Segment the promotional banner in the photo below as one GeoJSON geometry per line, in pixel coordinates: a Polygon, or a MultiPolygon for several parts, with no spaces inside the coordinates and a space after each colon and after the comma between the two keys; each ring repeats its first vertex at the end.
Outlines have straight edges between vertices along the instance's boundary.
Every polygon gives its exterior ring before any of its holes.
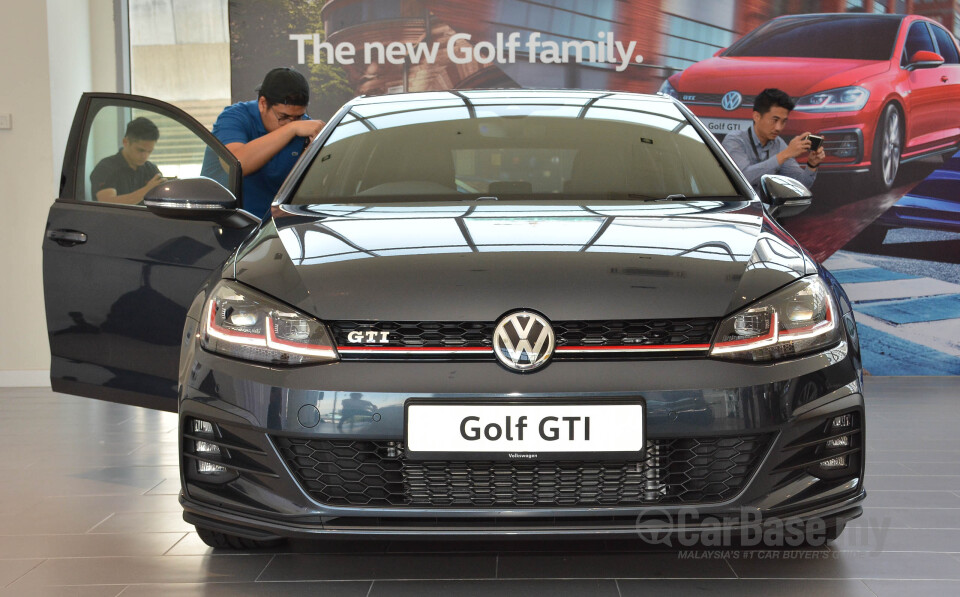
{"type": "Polygon", "coordinates": [[[693,0],[230,0],[229,11],[233,102],[252,100],[265,73],[276,66],[293,66],[306,76],[311,86],[310,116],[328,120],[343,103],[356,95],[486,88],[580,88],[669,94],[688,106],[719,139],[736,134],[755,134],[753,100],[765,87],[783,89],[796,104],[779,136],[786,141],[810,133],[821,138],[825,157],[816,170],[813,207],[783,224],[844,286],[855,306],[867,371],[879,375],[939,375],[960,373],[960,157],[954,157],[960,141],[960,56],[955,35],[960,26],[951,2],[739,0],[704,2],[693,0]]]}

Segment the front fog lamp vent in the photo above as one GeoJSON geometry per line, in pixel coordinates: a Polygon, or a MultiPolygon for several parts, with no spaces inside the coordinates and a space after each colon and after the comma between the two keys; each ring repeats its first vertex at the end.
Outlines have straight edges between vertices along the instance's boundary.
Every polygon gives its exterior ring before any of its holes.
{"type": "Polygon", "coordinates": [[[783,449],[784,461],[777,467],[778,471],[802,470],[811,475],[826,480],[834,480],[854,478],[860,475],[863,439],[861,422],[862,414],[856,410],[838,415],[834,415],[819,422],[810,422],[812,429],[783,449]]]}
{"type": "Polygon", "coordinates": [[[235,475],[224,465],[231,460],[229,450],[222,446],[223,440],[219,428],[211,422],[198,419],[190,419],[185,426],[184,449],[184,456],[194,462],[188,462],[185,470],[192,472],[207,480],[219,480],[223,478],[231,478],[235,475]]]}
{"type": "Polygon", "coordinates": [[[860,454],[862,439],[858,413],[849,412],[833,417],[828,420],[827,424],[820,427],[821,436],[825,441],[819,442],[813,446],[816,456],[820,459],[819,463],[807,470],[814,475],[826,479],[860,475],[860,454]]]}
{"type": "Polygon", "coordinates": [[[204,475],[213,475],[226,473],[227,469],[221,465],[202,460],[197,460],[197,472],[204,475]]]}
{"type": "Polygon", "coordinates": [[[197,419],[192,420],[192,429],[193,433],[200,434],[213,434],[213,426],[210,422],[197,419]]]}
{"type": "Polygon", "coordinates": [[[199,440],[195,440],[195,449],[198,454],[220,455],[221,451],[218,445],[208,442],[199,440]]]}
{"type": "Polygon", "coordinates": [[[262,449],[250,441],[250,436],[248,431],[227,425],[190,417],[185,420],[182,428],[183,456],[183,470],[188,481],[222,484],[227,483],[246,473],[276,478],[276,474],[269,469],[264,462],[267,455],[262,449]]]}
{"type": "Polygon", "coordinates": [[[827,448],[842,448],[849,447],[850,443],[850,436],[845,435],[839,437],[828,440],[826,444],[827,448]]]}
{"type": "Polygon", "coordinates": [[[848,132],[844,133],[828,133],[824,135],[824,140],[823,147],[828,156],[832,156],[843,159],[856,159],[861,152],[861,138],[858,132],[848,132]]]}
{"type": "MultiPolygon", "coordinates": [[[[836,417],[832,420],[829,426],[829,432],[834,433],[850,429],[853,425],[853,413],[847,413],[836,417]]],[[[827,440],[826,445],[827,450],[843,449],[851,447],[851,435],[840,435],[827,440]]],[[[846,458],[842,457],[844,463],[840,464],[829,461],[821,462],[821,468],[826,469],[832,469],[846,467],[846,458]]]]}
{"type": "Polygon", "coordinates": [[[820,462],[819,467],[825,470],[834,470],[846,468],[848,465],[848,460],[847,456],[837,456],[820,462]]]}
{"type": "Polygon", "coordinates": [[[831,427],[835,429],[843,429],[851,427],[853,419],[852,413],[849,413],[835,417],[832,421],[831,427]]]}

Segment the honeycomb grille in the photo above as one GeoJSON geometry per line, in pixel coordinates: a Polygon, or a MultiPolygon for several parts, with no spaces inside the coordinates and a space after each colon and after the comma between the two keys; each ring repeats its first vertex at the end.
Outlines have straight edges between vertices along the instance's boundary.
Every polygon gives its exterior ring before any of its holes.
{"type": "MultiPolygon", "coordinates": [[[[491,348],[495,322],[388,322],[336,321],[329,324],[338,346],[355,348],[364,347],[446,348],[491,348]],[[349,333],[358,332],[375,332],[374,342],[349,342],[349,333]],[[381,332],[387,332],[387,342],[381,342],[381,332]]],[[[552,321],[557,347],[572,346],[612,346],[677,345],[704,345],[710,342],[718,320],[711,318],[694,319],[578,321],[552,321]]]]}
{"type": "Polygon", "coordinates": [[[769,436],[751,436],[662,439],[648,441],[644,460],[631,462],[549,461],[415,461],[404,458],[396,442],[331,440],[273,437],[279,450],[305,490],[316,500],[327,505],[385,507],[578,507],[716,503],[733,498],[744,486],[769,446],[769,436]]]}
{"type": "Polygon", "coordinates": [[[709,344],[718,320],[712,319],[685,319],[681,320],[561,321],[553,323],[558,347],[569,346],[650,345],[672,345],[709,344]]]}

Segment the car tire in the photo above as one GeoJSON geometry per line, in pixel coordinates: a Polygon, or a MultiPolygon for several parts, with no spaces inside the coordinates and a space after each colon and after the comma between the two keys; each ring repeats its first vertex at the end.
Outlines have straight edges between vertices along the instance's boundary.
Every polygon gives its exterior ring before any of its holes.
{"type": "Polygon", "coordinates": [[[876,129],[871,157],[870,176],[871,186],[878,192],[886,192],[893,187],[899,168],[903,144],[904,126],[902,114],[896,105],[891,103],[886,106],[881,114],[876,129]]]}
{"type": "Polygon", "coordinates": [[[203,527],[195,526],[196,530],[201,540],[207,545],[216,549],[248,550],[269,548],[274,547],[283,543],[284,539],[257,540],[221,532],[203,527]]]}

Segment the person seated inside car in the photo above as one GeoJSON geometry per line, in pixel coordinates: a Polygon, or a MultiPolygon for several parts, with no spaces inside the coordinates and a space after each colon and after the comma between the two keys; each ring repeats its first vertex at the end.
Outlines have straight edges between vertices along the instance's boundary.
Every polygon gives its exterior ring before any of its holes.
{"type": "Polygon", "coordinates": [[[157,166],[148,160],[159,138],[159,128],[148,118],[138,117],[128,123],[120,150],[115,154],[101,160],[93,170],[90,176],[92,191],[97,201],[126,204],[140,204],[147,192],[162,182],[163,178],[157,166]]]}

